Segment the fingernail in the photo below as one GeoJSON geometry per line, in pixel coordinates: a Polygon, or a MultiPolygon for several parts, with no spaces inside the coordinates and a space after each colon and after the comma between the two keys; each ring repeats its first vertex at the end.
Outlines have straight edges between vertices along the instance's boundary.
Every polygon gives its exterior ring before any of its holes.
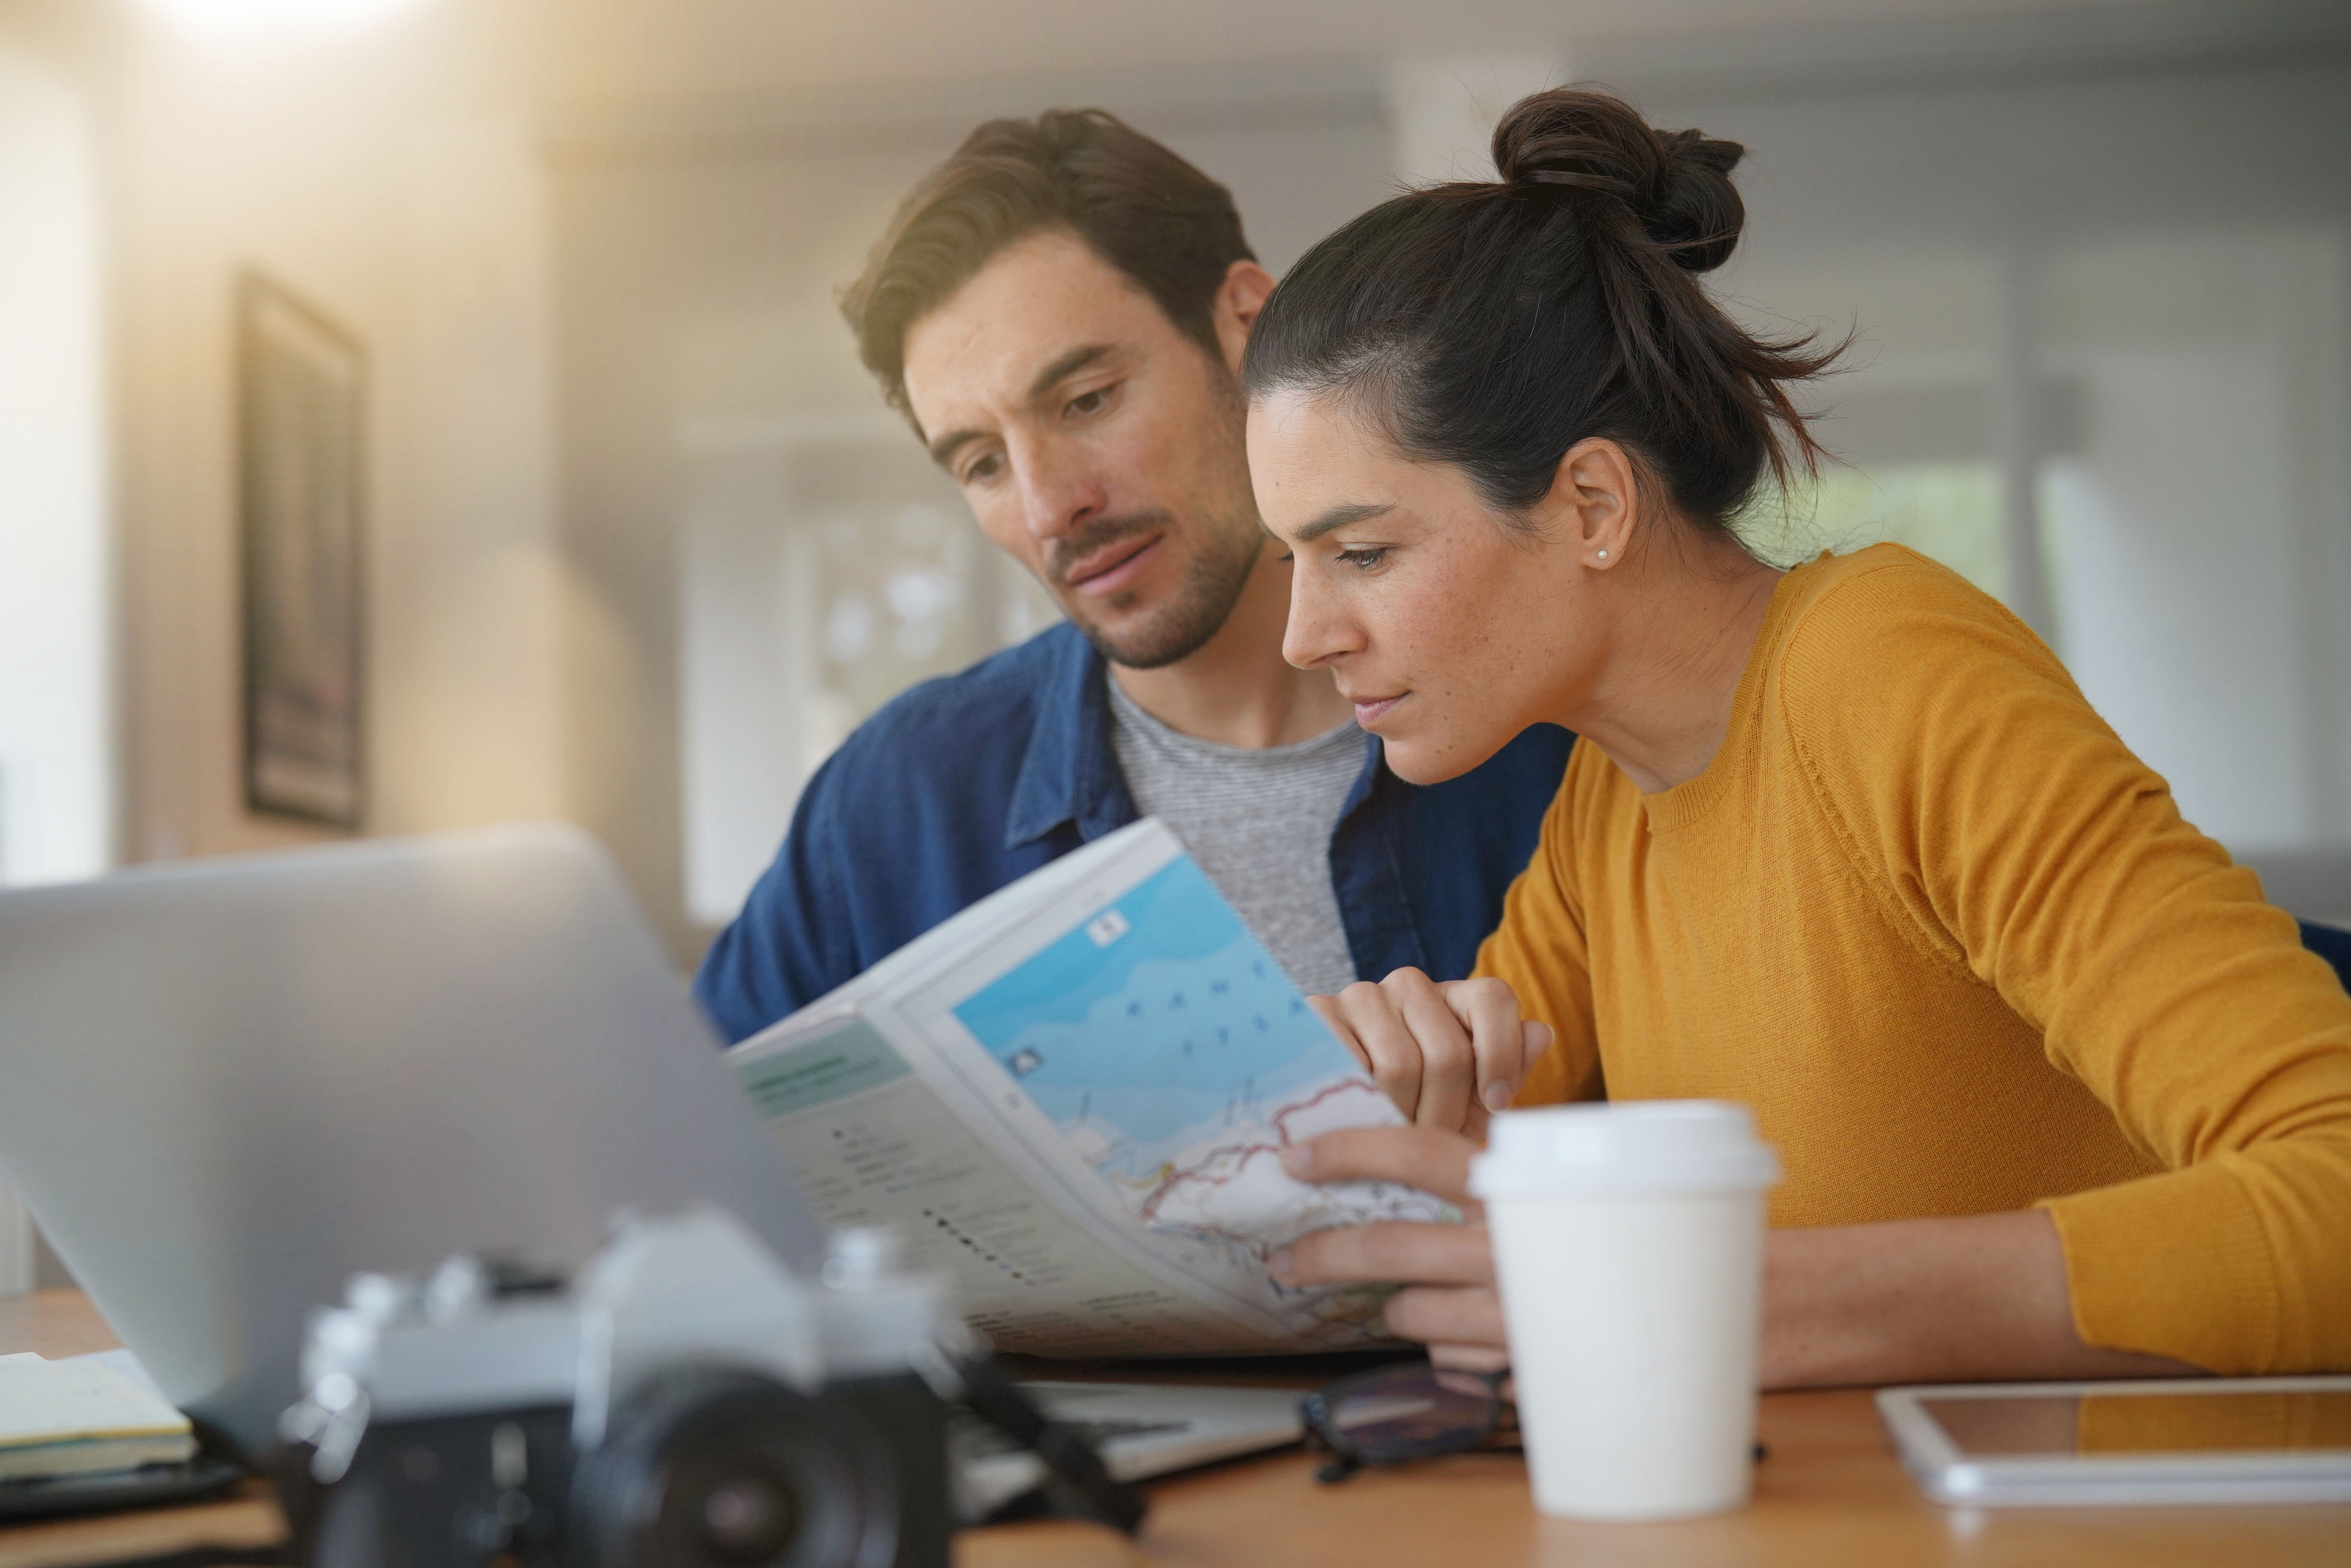
{"type": "Polygon", "coordinates": [[[1290,1249],[1285,1248],[1274,1253],[1269,1260],[1270,1272],[1278,1277],[1287,1279],[1291,1273],[1293,1265],[1290,1249]]]}
{"type": "Polygon", "coordinates": [[[1280,1164],[1287,1174],[1297,1179],[1306,1179],[1311,1174],[1314,1161],[1310,1148],[1301,1145],[1291,1145],[1283,1148],[1280,1156],[1280,1164]]]}
{"type": "Polygon", "coordinates": [[[1482,1100],[1489,1111],[1498,1113],[1507,1109],[1512,1100],[1514,1092],[1507,1082],[1497,1080],[1486,1085],[1482,1092],[1482,1100]]]}

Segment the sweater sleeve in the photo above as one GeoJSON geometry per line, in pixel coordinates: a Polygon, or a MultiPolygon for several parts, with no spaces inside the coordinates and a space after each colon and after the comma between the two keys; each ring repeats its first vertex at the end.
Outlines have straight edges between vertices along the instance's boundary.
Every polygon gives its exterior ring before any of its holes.
{"type": "Polygon", "coordinates": [[[1522,1106],[1565,1103],[1582,1097],[1593,1087],[1598,1069],[1588,951],[1572,851],[1579,844],[1576,802],[1579,777],[1604,759],[1594,747],[1580,746],[1570,756],[1565,779],[1544,817],[1535,854],[1507,892],[1500,924],[1480,946],[1474,974],[1504,979],[1519,997],[1524,1017],[1552,1025],[1555,1042],[1531,1070],[1514,1103],[1522,1106]]]}
{"type": "Polygon", "coordinates": [[[2182,819],[2165,783],[2101,721],[2047,649],[2009,613],[1949,573],[1914,558],[1855,574],[1811,607],[1786,646],[1778,700],[1815,800],[1889,920],[1926,956],[1969,970],[2042,1033],[2046,1058],[2095,1092],[2163,1173],[2111,1186],[2043,1198],[2062,1237],[2077,1331],[2089,1344],[2169,1356],[2220,1373],[2279,1373],[2351,1367],[2351,1000],[2323,961],[2304,950],[2294,919],[2264,902],[2256,878],[2182,819]]]}

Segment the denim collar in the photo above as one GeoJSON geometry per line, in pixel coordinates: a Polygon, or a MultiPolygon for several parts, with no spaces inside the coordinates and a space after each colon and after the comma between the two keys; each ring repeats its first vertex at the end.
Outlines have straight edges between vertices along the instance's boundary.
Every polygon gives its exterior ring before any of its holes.
{"type": "MultiPolygon", "coordinates": [[[[1052,633],[1050,662],[1037,690],[1035,721],[1008,813],[1006,848],[1019,849],[1073,822],[1082,840],[1089,842],[1136,820],[1136,808],[1117,761],[1112,737],[1106,664],[1098,650],[1066,622],[1052,633]]],[[[1340,818],[1350,818],[1384,787],[1401,783],[1387,776],[1381,741],[1368,736],[1364,763],[1343,803],[1340,818]]]]}
{"type": "Polygon", "coordinates": [[[1075,824],[1083,841],[1091,841],[1135,820],[1136,812],[1112,744],[1104,659],[1075,627],[1064,622],[1051,636],[1050,659],[1036,693],[1035,720],[1008,812],[1006,847],[1014,850],[1043,838],[1068,823],[1075,824]]]}

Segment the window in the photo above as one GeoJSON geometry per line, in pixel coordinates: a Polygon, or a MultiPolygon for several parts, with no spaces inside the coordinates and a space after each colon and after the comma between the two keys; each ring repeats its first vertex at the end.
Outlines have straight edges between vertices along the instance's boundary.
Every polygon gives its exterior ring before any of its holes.
{"type": "Polygon", "coordinates": [[[113,810],[109,707],[108,571],[98,237],[90,152],[78,100],[65,81],[3,48],[0,52],[0,884],[55,881],[95,875],[109,864],[113,810]]]}
{"type": "MultiPolygon", "coordinates": [[[[113,810],[108,690],[107,557],[99,263],[94,185],[86,129],[70,87],[46,70],[0,47],[0,884],[65,880],[95,874],[109,864],[113,810]]],[[[23,1208],[0,1186],[0,1295],[33,1286],[34,1231],[23,1208]]]]}
{"type": "Polygon", "coordinates": [[[692,473],[681,539],[681,660],[686,902],[689,916],[705,925],[730,921],[778,848],[804,783],[857,725],[897,694],[923,680],[956,671],[1050,624],[1059,612],[1024,570],[985,540],[957,496],[901,424],[878,413],[870,420],[691,426],[692,473]]]}

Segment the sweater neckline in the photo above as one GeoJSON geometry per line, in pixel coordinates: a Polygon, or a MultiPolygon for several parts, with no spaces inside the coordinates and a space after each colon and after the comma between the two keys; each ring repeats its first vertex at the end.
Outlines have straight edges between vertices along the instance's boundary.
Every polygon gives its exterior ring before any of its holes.
{"type": "Polygon", "coordinates": [[[1702,773],[1664,791],[1640,796],[1651,833],[1668,833],[1696,821],[1711,810],[1736,780],[1747,772],[1756,747],[1756,724],[1765,677],[1800,592],[1795,585],[1823,559],[1831,559],[1825,551],[1822,556],[1786,570],[1774,587],[1763,621],[1736,688],[1730,716],[1721,746],[1702,773]]]}

